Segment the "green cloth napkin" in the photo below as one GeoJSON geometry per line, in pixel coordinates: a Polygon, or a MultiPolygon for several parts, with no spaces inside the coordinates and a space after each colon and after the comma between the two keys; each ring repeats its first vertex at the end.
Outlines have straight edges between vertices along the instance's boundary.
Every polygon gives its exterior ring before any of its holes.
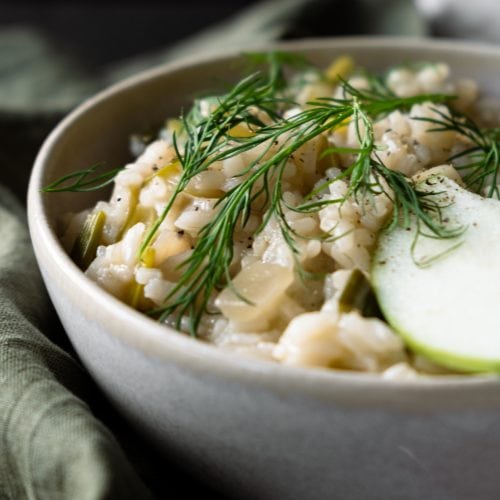
{"type": "MultiPolygon", "coordinates": [[[[51,500],[145,499],[153,497],[149,490],[154,489],[156,495],[163,499],[179,472],[153,452],[134,435],[106,403],[72,351],[50,303],[36,266],[27,230],[24,209],[20,201],[24,199],[31,164],[42,139],[68,109],[110,81],[157,63],[190,53],[207,54],[229,46],[243,49],[295,34],[314,35],[314,17],[308,0],[273,0],[254,5],[238,16],[173,48],[110,68],[97,77],[88,75],[33,30],[16,29],[0,32],[0,185],[0,232],[0,500],[46,499],[51,500]]],[[[421,34],[422,28],[400,5],[410,3],[397,0],[383,3],[392,6],[383,17],[378,9],[379,32],[393,32],[397,25],[400,33],[421,34]]],[[[194,485],[185,483],[182,496],[202,492],[194,485]]],[[[373,4],[366,0],[355,4],[362,10],[373,4]]],[[[316,10],[316,21],[323,12],[316,10]]],[[[209,490],[203,485],[204,497],[209,490]]]]}
{"type": "Polygon", "coordinates": [[[0,430],[1,442],[0,465],[0,498],[16,499],[37,498],[50,500],[110,498],[111,491],[115,498],[132,499],[152,497],[130,465],[114,437],[92,413],[83,400],[88,397],[89,381],[82,367],[64,350],[56,345],[50,337],[59,334],[47,328],[53,321],[51,307],[35,262],[28,233],[23,209],[10,193],[0,187],[0,311],[1,325],[0,348],[0,430]]]}

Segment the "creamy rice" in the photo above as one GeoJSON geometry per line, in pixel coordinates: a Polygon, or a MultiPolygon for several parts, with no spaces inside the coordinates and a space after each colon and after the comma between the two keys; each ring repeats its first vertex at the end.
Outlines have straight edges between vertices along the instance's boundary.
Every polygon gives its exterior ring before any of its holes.
{"type": "MultiPolygon", "coordinates": [[[[295,238],[296,255],[285,240],[278,221],[273,216],[261,231],[256,233],[266,212],[255,203],[246,224],[235,231],[232,285],[214,293],[210,300],[211,314],[204,314],[198,330],[199,337],[231,352],[239,352],[289,365],[310,366],[376,372],[387,378],[414,378],[420,373],[446,372],[407,350],[400,337],[379,317],[363,317],[358,310],[341,311],[339,298],[353,270],[358,269],[367,276],[378,233],[387,222],[392,210],[392,201],[380,190],[368,202],[350,195],[343,204],[332,203],[312,213],[299,213],[293,210],[311,190],[336,177],[355,161],[355,154],[348,152],[323,154],[332,144],[338,148],[359,148],[357,125],[353,120],[316,137],[302,146],[288,158],[282,177],[285,220],[300,237],[295,238]],[[323,273],[319,278],[305,278],[294,269],[298,263],[311,273],[323,273]]],[[[147,232],[171,198],[182,173],[169,130],[165,131],[116,176],[111,200],[99,202],[91,211],[105,213],[105,221],[96,255],[85,273],[108,292],[142,310],[161,307],[183,272],[179,266],[191,253],[199,240],[199,232],[220,210],[219,199],[250,174],[245,168],[263,154],[270,155],[284,144],[260,145],[237,156],[215,162],[192,179],[183,194],[179,195],[154,237],[147,258],[139,258],[139,250],[147,232]]],[[[388,168],[411,177],[431,169],[438,169],[459,179],[448,159],[468,146],[466,138],[455,131],[430,132],[431,124],[415,117],[437,118],[450,113],[446,105],[424,102],[407,109],[397,110],[377,119],[373,128],[378,158],[388,168]]],[[[478,104],[478,88],[471,80],[452,81],[446,64],[436,63],[394,68],[387,75],[386,84],[396,95],[405,97],[428,93],[455,94],[454,108],[464,112],[473,111],[478,104]]],[[[296,92],[294,105],[284,112],[290,117],[308,107],[307,102],[320,96],[341,98],[343,90],[332,80],[324,80],[312,72],[296,92]]],[[[315,201],[335,200],[346,196],[350,187],[347,178],[335,181],[317,193],[315,201]]],[[[84,222],[87,212],[72,218],[64,238],[65,245],[70,249],[84,222]]],[[[348,82],[355,88],[367,88],[368,83],[362,74],[353,73],[348,82]]],[[[207,100],[204,109],[209,114],[213,104],[207,100]]],[[[187,317],[179,323],[188,331],[187,317]]]]}

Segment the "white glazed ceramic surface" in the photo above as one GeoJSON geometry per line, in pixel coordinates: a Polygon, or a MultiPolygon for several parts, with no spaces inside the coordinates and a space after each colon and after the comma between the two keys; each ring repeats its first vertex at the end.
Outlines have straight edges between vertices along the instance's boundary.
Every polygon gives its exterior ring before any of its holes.
{"type": "MultiPolygon", "coordinates": [[[[47,139],[36,161],[29,190],[29,223],[36,255],[52,300],[81,359],[108,397],[148,438],[227,493],[241,499],[437,499],[497,499],[500,489],[500,381],[494,377],[457,377],[407,382],[386,382],[373,375],[285,367],[232,355],[164,327],[122,304],[86,278],[63,251],[55,234],[58,216],[69,210],[76,211],[95,202],[97,194],[40,194],[40,188],[58,176],[105,159],[113,167],[125,160],[129,134],[142,130],[177,112],[197,91],[212,87],[218,81],[236,77],[238,65],[233,55],[206,60],[181,62],[146,72],[113,87],[81,105],[62,122],[47,139]]],[[[411,60],[448,61],[454,75],[474,77],[488,91],[500,95],[500,48],[460,43],[403,39],[359,38],[299,42],[279,47],[303,53],[318,64],[326,65],[332,58],[348,52],[361,64],[376,69],[411,60]]]]}

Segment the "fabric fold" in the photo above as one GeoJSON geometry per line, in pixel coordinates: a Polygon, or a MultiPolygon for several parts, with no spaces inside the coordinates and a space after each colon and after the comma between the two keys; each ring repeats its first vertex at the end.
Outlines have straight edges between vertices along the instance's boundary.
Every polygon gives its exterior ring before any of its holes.
{"type": "Polygon", "coordinates": [[[50,500],[119,498],[124,499],[153,498],[136,474],[113,435],[91,412],[88,406],[81,398],[89,398],[92,387],[87,374],[75,359],[48,338],[41,330],[48,332],[50,316],[53,312],[35,262],[22,208],[7,190],[0,187],[0,310],[0,498],[12,499],[37,498],[50,500]]]}

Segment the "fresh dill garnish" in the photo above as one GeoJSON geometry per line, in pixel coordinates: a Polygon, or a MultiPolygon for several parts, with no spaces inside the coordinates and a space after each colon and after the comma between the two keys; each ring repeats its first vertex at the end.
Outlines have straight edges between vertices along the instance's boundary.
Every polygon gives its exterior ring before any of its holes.
{"type": "MultiPolygon", "coordinates": [[[[279,78],[284,77],[283,73],[283,69],[287,67],[302,71],[309,70],[319,72],[318,68],[311,63],[305,56],[297,53],[278,51],[273,51],[271,52],[245,52],[242,54],[246,60],[250,71],[257,66],[266,66],[270,69],[269,79],[277,81],[277,77],[273,75],[273,72],[280,74],[279,78]]],[[[286,87],[288,82],[282,78],[282,88],[286,87]]]]}
{"type": "MultiPolygon", "coordinates": [[[[360,199],[383,191],[393,202],[395,207],[392,224],[406,223],[411,215],[439,237],[451,237],[451,232],[426,210],[436,208],[423,193],[419,193],[410,178],[389,169],[372,157],[375,150],[372,121],[398,109],[410,109],[412,105],[429,101],[440,104],[450,98],[442,94],[428,94],[405,98],[394,96],[379,84],[360,91],[343,80],[344,97],[318,99],[308,103],[307,108],[286,119],[279,112],[283,101],[272,80],[264,81],[261,73],[246,78],[236,85],[231,93],[220,99],[218,107],[205,119],[193,122],[188,118],[184,122],[187,138],[182,148],[174,142],[183,170],[178,184],[163,213],[148,233],[141,248],[141,253],[149,245],[176,199],[195,175],[207,169],[211,164],[240,154],[262,145],[264,150],[246,168],[239,183],[220,198],[213,219],[201,229],[191,254],[179,266],[183,273],[165,300],[165,306],[150,312],[163,320],[175,314],[176,327],[180,329],[183,317],[189,318],[189,332],[195,336],[202,316],[206,312],[215,291],[232,282],[230,268],[233,258],[235,229],[244,227],[254,203],[264,203],[265,212],[258,233],[273,216],[278,223],[284,240],[290,248],[293,255],[297,254],[296,236],[286,220],[283,208],[286,204],[283,199],[280,180],[287,161],[301,146],[320,135],[353,120],[357,127],[360,147],[356,161],[332,182],[344,177],[349,183],[348,196],[360,199]],[[236,139],[229,134],[230,129],[242,121],[252,127],[253,136],[236,139]],[[249,110],[249,106],[265,112],[272,121],[269,125],[258,118],[258,114],[249,110]]],[[[292,209],[299,211],[316,211],[325,205],[343,200],[330,200],[309,203],[292,209]]]]}
{"type": "Polygon", "coordinates": [[[413,119],[430,122],[434,126],[427,131],[432,132],[454,131],[470,141],[471,146],[451,156],[448,160],[454,164],[455,169],[462,172],[461,176],[464,183],[469,190],[483,194],[487,197],[500,199],[499,181],[500,167],[500,128],[480,128],[473,120],[453,110],[449,115],[436,108],[432,109],[440,118],[420,117],[412,117],[413,119]],[[456,164],[461,158],[465,163],[456,164]]]}
{"type": "Polygon", "coordinates": [[[112,183],[117,174],[124,168],[118,168],[98,174],[97,171],[105,166],[105,162],[99,162],[85,169],[74,172],[61,177],[52,183],[42,188],[42,192],[86,192],[98,190],[112,183]]]}

